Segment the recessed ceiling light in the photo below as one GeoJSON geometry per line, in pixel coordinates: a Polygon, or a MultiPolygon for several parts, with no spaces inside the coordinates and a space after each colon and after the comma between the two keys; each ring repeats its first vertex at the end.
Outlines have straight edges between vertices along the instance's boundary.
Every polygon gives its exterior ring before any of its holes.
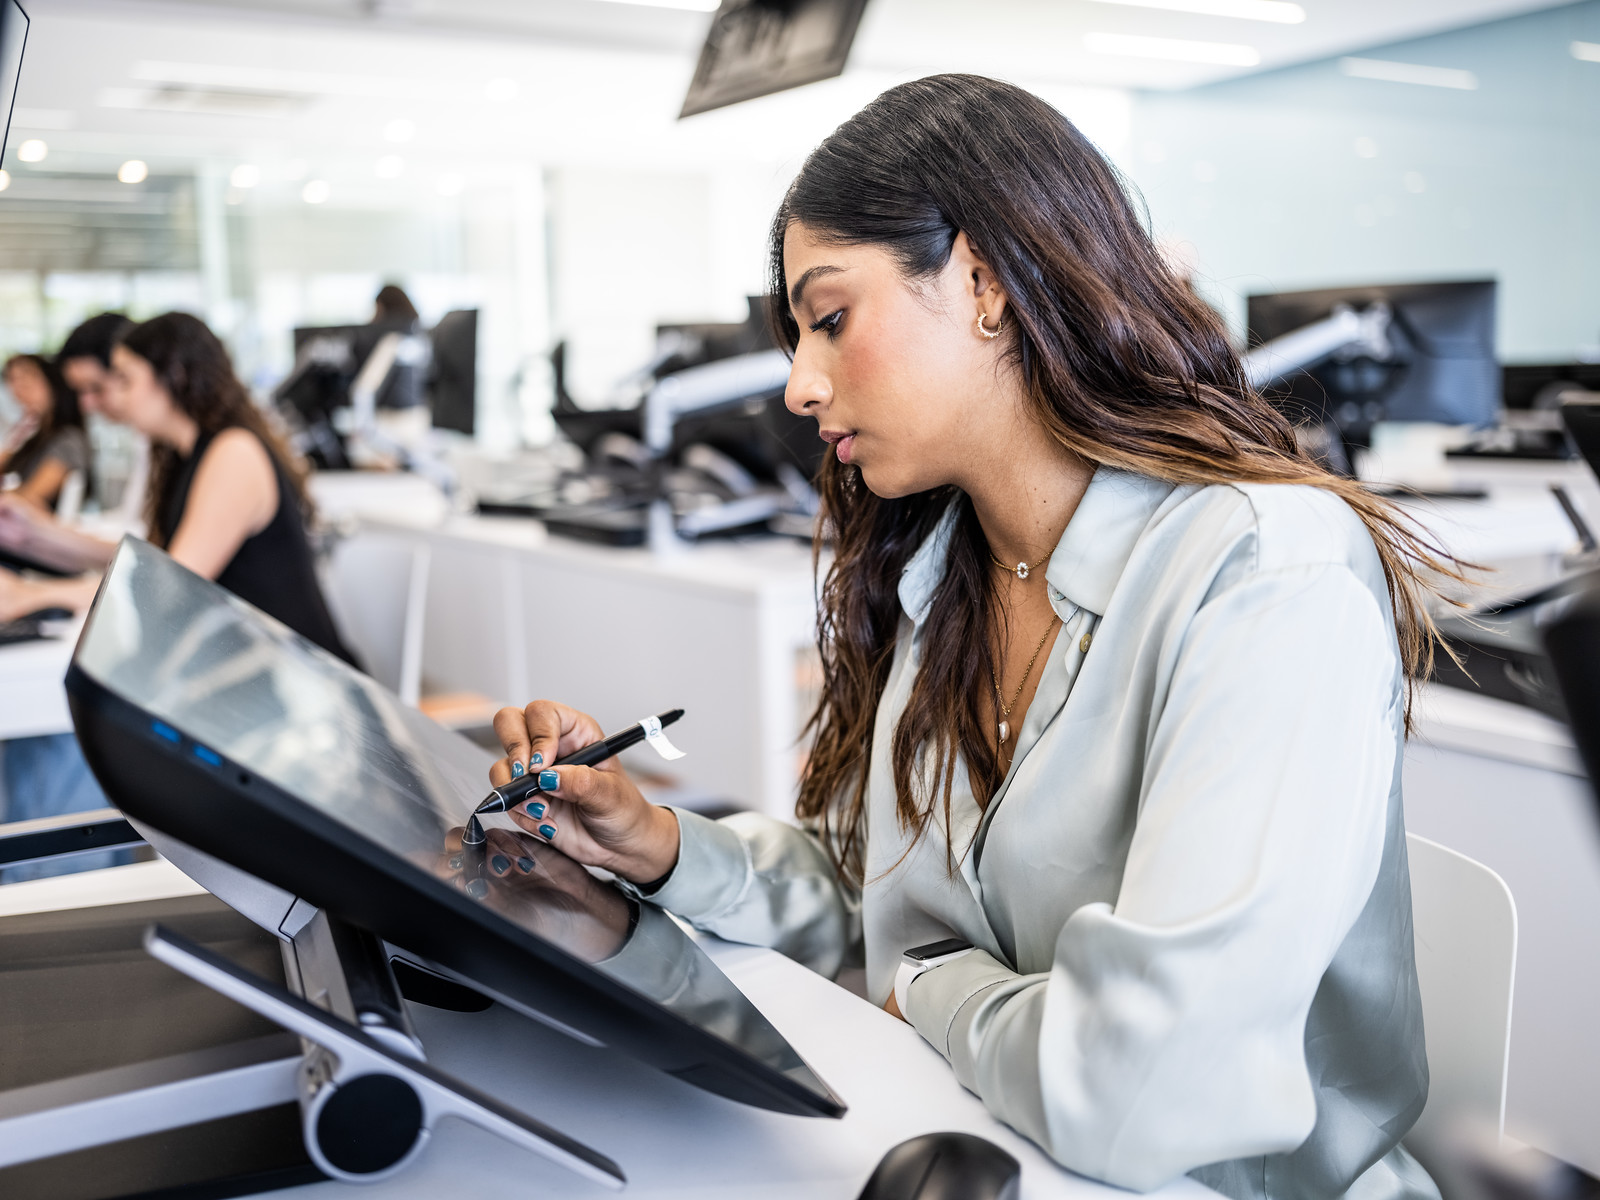
{"type": "Polygon", "coordinates": [[[634,6],[664,8],[692,11],[714,12],[720,7],[720,0],[605,0],[605,2],[630,4],[634,6]]]}
{"type": "Polygon", "coordinates": [[[307,182],[302,190],[302,198],[304,202],[315,205],[323,203],[329,198],[331,191],[329,184],[325,180],[314,179],[307,182]]]}
{"type": "Polygon", "coordinates": [[[29,139],[22,142],[17,148],[17,156],[20,161],[31,163],[43,161],[48,156],[48,145],[41,139],[29,139]]]}
{"type": "Polygon", "coordinates": [[[1466,70],[1367,58],[1346,57],[1339,60],[1340,70],[1348,76],[1383,81],[1475,91],[1479,86],[1477,77],[1473,72],[1466,70]]]}
{"type": "Polygon", "coordinates": [[[1596,43],[1580,41],[1573,41],[1569,47],[1572,57],[1579,60],[1600,63],[1600,43],[1596,43]]]}
{"type": "Polygon", "coordinates": [[[126,161],[118,168],[117,177],[120,182],[127,184],[136,184],[144,181],[148,175],[148,168],[145,162],[136,159],[126,161]]]}
{"type": "Polygon", "coordinates": [[[404,171],[404,160],[398,155],[386,155],[381,157],[376,161],[374,169],[377,177],[383,179],[397,179],[404,171]]]}
{"type": "Polygon", "coordinates": [[[384,138],[391,143],[402,143],[410,141],[414,137],[416,128],[414,122],[405,118],[397,118],[388,122],[384,128],[384,138]]]}
{"type": "Polygon", "coordinates": [[[1300,4],[1282,0],[1096,0],[1096,2],[1188,13],[1287,24],[1297,24],[1305,21],[1306,13],[1300,4]]]}
{"type": "Polygon", "coordinates": [[[1085,47],[1093,53],[1174,61],[1242,66],[1254,66],[1260,63],[1260,54],[1252,47],[1245,45],[1156,37],[1103,33],[1085,34],[1085,47]]]}
{"type": "Polygon", "coordinates": [[[259,183],[261,175],[260,167],[246,163],[237,165],[232,170],[229,178],[232,188],[246,189],[254,187],[259,183]]]}
{"type": "Polygon", "coordinates": [[[0,168],[0,191],[5,191],[10,185],[11,181],[11,177],[8,171],[0,168]]]}

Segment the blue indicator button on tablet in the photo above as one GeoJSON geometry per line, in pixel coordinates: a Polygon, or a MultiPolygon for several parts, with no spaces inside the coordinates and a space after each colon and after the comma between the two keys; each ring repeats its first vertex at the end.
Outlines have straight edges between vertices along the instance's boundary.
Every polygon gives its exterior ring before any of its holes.
{"type": "Polygon", "coordinates": [[[152,723],[152,730],[159,736],[173,743],[181,743],[181,736],[176,729],[162,722],[158,721],[152,723]]]}
{"type": "Polygon", "coordinates": [[[197,743],[193,748],[195,756],[210,765],[219,767],[223,764],[221,757],[214,751],[197,743]]]}

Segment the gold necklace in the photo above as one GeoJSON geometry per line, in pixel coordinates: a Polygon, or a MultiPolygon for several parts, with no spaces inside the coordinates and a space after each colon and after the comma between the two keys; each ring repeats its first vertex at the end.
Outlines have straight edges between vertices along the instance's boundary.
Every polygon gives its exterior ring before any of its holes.
{"type": "Polygon", "coordinates": [[[1027,580],[1035,566],[1025,562],[1019,562],[1013,566],[999,559],[991,550],[991,558],[995,565],[1006,571],[1014,574],[1018,580],[1027,580]]]}
{"type": "Polygon", "coordinates": [[[1017,703],[1046,641],[1052,633],[1059,618],[1054,616],[1036,646],[1025,668],[1024,674],[1009,704],[1004,704],[998,680],[991,666],[991,680],[994,688],[996,704],[1000,712],[1000,719],[998,725],[998,742],[1001,747],[1010,739],[1009,715],[1017,703]]]}

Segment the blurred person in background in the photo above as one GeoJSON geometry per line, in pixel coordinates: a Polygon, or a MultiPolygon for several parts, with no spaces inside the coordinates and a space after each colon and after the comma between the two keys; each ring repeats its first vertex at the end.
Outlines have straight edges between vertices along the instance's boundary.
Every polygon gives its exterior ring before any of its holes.
{"type": "Polygon", "coordinates": [[[101,412],[101,400],[110,382],[112,350],[117,341],[134,323],[122,313],[104,312],[85,320],[68,335],[56,357],[62,377],[77,395],[84,412],[101,412]]]}
{"type": "MultiPolygon", "coordinates": [[[[98,401],[103,415],[146,436],[151,442],[151,471],[143,503],[149,540],[191,570],[216,582],[331,652],[349,660],[318,584],[308,527],[313,511],[305,486],[305,472],[237,379],[224,346],[202,321],[189,314],[174,311],[128,329],[112,350],[110,380],[98,401]]],[[[58,569],[95,572],[72,580],[33,580],[0,571],[0,620],[49,607],[84,609],[92,599],[99,573],[115,552],[116,544],[24,511],[14,504],[0,504],[0,545],[58,569]]]]}
{"type": "MultiPolygon", "coordinates": [[[[312,514],[303,472],[235,376],[226,350],[204,323],[187,313],[169,313],[126,330],[111,352],[111,370],[96,402],[104,417],[132,427],[151,441],[151,470],[143,501],[150,541],[197,574],[212,579],[342,659],[353,661],[338,635],[317,580],[307,526],[312,514]]],[[[79,612],[88,606],[117,545],[55,521],[34,506],[0,498],[0,545],[58,569],[90,572],[73,579],[33,579],[0,570],[0,621],[57,606],[79,612]]],[[[71,733],[6,742],[2,769],[10,821],[95,809],[106,804],[71,733]]],[[[86,860],[7,870],[6,881],[107,864],[86,860]]]]}
{"type": "Polygon", "coordinates": [[[85,490],[89,482],[90,446],[77,394],[64,382],[53,363],[38,354],[18,354],[7,360],[0,375],[23,414],[0,446],[0,475],[6,479],[6,489],[22,500],[54,511],[70,477],[76,472],[85,490]]]}

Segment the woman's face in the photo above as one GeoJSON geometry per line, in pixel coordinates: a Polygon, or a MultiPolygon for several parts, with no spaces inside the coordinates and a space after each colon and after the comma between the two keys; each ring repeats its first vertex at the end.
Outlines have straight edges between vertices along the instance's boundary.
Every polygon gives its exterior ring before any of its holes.
{"type": "Polygon", "coordinates": [[[105,416],[118,423],[127,425],[148,436],[158,436],[178,411],[170,394],[157,378],[149,362],[120,344],[113,349],[109,384],[101,395],[101,407],[105,416]]]}
{"type": "Polygon", "coordinates": [[[53,397],[49,383],[37,365],[24,359],[12,364],[5,372],[5,382],[12,395],[23,409],[36,420],[42,421],[48,418],[53,408],[53,397]]]}
{"type": "Polygon", "coordinates": [[[978,313],[985,312],[990,330],[1004,317],[1004,299],[990,272],[960,235],[946,267],[928,280],[908,281],[888,251],[873,245],[843,246],[824,242],[797,221],[789,226],[784,243],[784,266],[792,311],[800,331],[785,402],[795,414],[817,417],[820,433],[842,462],[857,465],[868,488],[879,497],[894,498],[949,484],[963,486],[1014,419],[1017,389],[1010,382],[1001,340],[988,341],[977,332],[978,313]]]}

